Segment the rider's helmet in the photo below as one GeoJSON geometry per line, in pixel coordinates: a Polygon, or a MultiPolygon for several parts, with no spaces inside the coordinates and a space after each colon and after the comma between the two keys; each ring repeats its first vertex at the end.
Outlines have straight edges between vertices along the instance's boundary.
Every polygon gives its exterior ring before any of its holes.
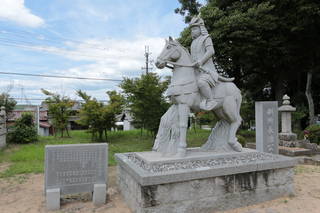
{"type": "Polygon", "coordinates": [[[189,26],[190,28],[194,26],[199,26],[201,31],[201,34],[204,35],[208,35],[208,33],[207,29],[206,29],[204,24],[204,20],[198,15],[199,16],[194,16],[191,20],[189,24],[189,26]]]}

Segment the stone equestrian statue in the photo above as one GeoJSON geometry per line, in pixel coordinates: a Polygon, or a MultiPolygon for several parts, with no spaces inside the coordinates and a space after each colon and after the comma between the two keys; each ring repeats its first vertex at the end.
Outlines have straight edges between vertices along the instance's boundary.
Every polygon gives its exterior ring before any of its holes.
{"type": "Polygon", "coordinates": [[[236,132],[241,123],[240,109],[242,98],[240,91],[233,82],[234,78],[226,78],[219,75],[216,70],[212,59],[214,52],[213,43],[205,27],[204,22],[200,17],[194,17],[190,23],[192,39],[191,50],[191,55],[181,44],[170,37],[161,53],[158,57],[156,62],[156,66],[161,69],[165,67],[172,68],[173,75],[167,91],[167,95],[173,103],[166,113],[162,116],[157,136],[153,147],[153,151],[161,152],[165,156],[173,156],[184,157],[187,153],[187,148],[186,138],[188,122],[188,118],[190,111],[198,112],[200,110],[213,111],[219,120],[205,144],[201,147],[203,151],[207,150],[221,152],[238,151],[242,151],[242,145],[237,141],[236,132]]]}

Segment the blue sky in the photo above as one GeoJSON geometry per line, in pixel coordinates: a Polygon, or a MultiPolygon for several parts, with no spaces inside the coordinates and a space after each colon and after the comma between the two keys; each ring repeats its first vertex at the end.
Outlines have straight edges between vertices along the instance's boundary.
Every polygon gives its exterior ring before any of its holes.
{"type": "MultiPolygon", "coordinates": [[[[54,0],[1,0],[0,9],[0,72],[12,72],[57,75],[119,79],[138,76],[143,72],[141,68],[144,64],[144,46],[149,45],[152,58],[156,58],[164,44],[164,39],[169,36],[178,37],[181,31],[186,27],[181,16],[174,13],[174,9],[180,6],[177,0],[54,0]]],[[[0,75],[0,92],[10,91],[11,96],[19,98],[46,98],[40,93],[41,88],[60,93],[78,99],[75,95],[76,90],[81,89],[100,100],[106,100],[105,91],[118,88],[116,82],[45,78],[8,75],[0,75]]],[[[153,70],[162,76],[170,74],[168,70],[153,70]]],[[[35,105],[40,101],[29,101],[35,105]]],[[[26,104],[26,101],[20,101],[21,104],[26,104]]]]}

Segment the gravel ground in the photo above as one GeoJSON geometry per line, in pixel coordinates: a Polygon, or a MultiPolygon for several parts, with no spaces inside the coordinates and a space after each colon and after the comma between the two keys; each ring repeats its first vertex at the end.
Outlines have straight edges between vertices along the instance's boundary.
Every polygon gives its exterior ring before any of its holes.
{"type": "MultiPolygon", "coordinates": [[[[227,213],[306,213],[320,213],[320,166],[299,165],[295,177],[295,184],[296,196],[292,197],[285,197],[251,206],[225,211],[227,213]]],[[[43,174],[30,174],[26,175],[21,175],[10,178],[0,179],[0,213],[40,213],[47,212],[45,206],[45,199],[43,194],[44,178],[43,174]]],[[[109,190],[108,188],[109,200],[105,205],[98,207],[93,206],[89,196],[82,196],[81,199],[73,197],[67,197],[62,201],[61,210],[57,211],[63,213],[131,213],[118,192],[116,184],[116,167],[110,167],[109,170],[109,190]]],[[[1,166],[5,167],[8,165],[0,165],[1,166]]]]}

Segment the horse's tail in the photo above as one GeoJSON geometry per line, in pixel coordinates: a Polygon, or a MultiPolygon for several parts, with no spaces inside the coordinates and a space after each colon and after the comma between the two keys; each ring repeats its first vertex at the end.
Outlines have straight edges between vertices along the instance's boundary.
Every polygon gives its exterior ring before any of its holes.
{"type": "Polygon", "coordinates": [[[238,113],[239,121],[240,122],[242,122],[242,118],[240,114],[240,110],[242,101],[242,96],[240,90],[238,90],[238,94],[237,92],[235,99],[237,106],[237,111],[239,114],[238,113]]]}
{"type": "Polygon", "coordinates": [[[222,82],[230,82],[234,81],[235,78],[231,77],[233,78],[228,78],[218,75],[218,80],[220,80],[222,82]]]}

